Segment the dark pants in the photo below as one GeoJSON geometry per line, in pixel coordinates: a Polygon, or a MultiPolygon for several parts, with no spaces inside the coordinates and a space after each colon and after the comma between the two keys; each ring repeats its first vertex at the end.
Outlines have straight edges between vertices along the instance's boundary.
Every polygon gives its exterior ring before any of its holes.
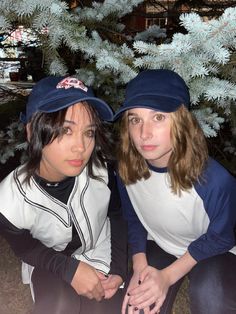
{"type": "Polygon", "coordinates": [[[115,295],[111,299],[98,302],[95,300],[89,300],[87,297],[79,296],[71,286],[56,276],[46,271],[38,269],[34,269],[32,276],[33,288],[34,286],[35,302],[33,312],[33,314],[84,314],[121,314],[121,305],[123,300],[124,294],[123,289],[119,289],[115,295]]]}
{"type": "MultiPolygon", "coordinates": [[[[224,254],[212,257],[199,262],[195,265],[188,275],[189,281],[189,290],[190,308],[192,314],[236,314],[236,255],[229,253],[224,254]]],[[[154,267],[160,270],[166,267],[175,261],[176,257],[167,253],[159,247],[158,247],[154,241],[148,241],[147,246],[147,257],[149,265],[154,267]]],[[[172,308],[175,298],[184,278],[183,278],[170,287],[166,298],[161,308],[160,314],[167,314],[171,313],[172,308]]]]}

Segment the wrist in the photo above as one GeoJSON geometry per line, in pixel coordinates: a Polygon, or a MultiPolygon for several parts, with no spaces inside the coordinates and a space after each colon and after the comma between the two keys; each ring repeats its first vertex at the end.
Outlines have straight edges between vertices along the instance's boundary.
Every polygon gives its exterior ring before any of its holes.
{"type": "Polygon", "coordinates": [[[138,253],[134,255],[133,256],[133,271],[135,272],[139,272],[143,270],[148,264],[147,262],[146,255],[145,253],[138,253]]]}
{"type": "Polygon", "coordinates": [[[162,269],[161,272],[165,279],[165,282],[169,283],[168,284],[168,286],[170,286],[174,284],[177,280],[171,275],[173,275],[170,269],[170,268],[167,267],[167,268],[162,269]]]}
{"type": "Polygon", "coordinates": [[[172,285],[178,281],[178,280],[184,276],[196,265],[197,261],[193,259],[191,255],[187,252],[184,255],[168,266],[162,270],[162,271],[164,275],[168,281],[170,285],[172,285]]]}

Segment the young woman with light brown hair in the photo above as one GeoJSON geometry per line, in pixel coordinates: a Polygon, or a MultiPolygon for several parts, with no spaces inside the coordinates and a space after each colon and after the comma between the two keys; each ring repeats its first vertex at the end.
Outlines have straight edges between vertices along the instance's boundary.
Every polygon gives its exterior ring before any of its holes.
{"type": "Polygon", "coordinates": [[[190,101],[188,88],[183,79],[174,71],[163,70],[147,70],[142,72],[128,84],[124,103],[115,115],[115,119],[120,118],[120,142],[118,146],[118,166],[119,172],[118,183],[125,216],[128,223],[128,238],[132,257],[133,267],[123,305],[122,314],[143,313],[147,314],[162,313],[170,313],[176,294],[186,274],[189,278],[189,293],[191,313],[198,314],[225,314],[236,313],[236,275],[235,270],[236,260],[235,229],[236,217],[236,180],[217,162],[209,157],[206,141],[202,129],[194,116],[188,109],[190,101]]]}
{"type": "MultiPolygon", "coordinates": [[[[205,165],[208,158],[208,150],[204,134],[196,119],[183,104],[178,110],[173,113],[170,113],[171,125],[170,135],[172,143],[172,153],[168,162],[168,172],[170,176],[171,185],[174,193],[180,193],[181,189],[186,190],[191,188],[193,182],[197,181],[203,171],[205,165]],[[193,162],[195,166],[192,168],[193,162]],[[185,121],[185,123],[180,122],[185,121]]],[[[126,110],[120,124],[120,131],[122,135],[120,139],[121,148],[118,152],[119,168],[119,173],[122,179],[125,184],[131,184],[143,178],[146,179],[150,177],[150,171],[147,163],[143,156],[138,152],[130,138],[128,130],[129,130],[128,112],[126,110]]]]}

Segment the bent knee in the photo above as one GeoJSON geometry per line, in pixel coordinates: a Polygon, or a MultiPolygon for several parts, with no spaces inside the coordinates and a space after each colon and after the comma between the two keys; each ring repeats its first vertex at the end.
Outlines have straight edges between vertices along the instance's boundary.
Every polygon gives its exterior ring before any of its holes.
{"type": "Polygon", "coordinates": [[[223,255],[214,258],[208,259],[199,263],[198,267],[194,268],[190,273],[189,294],[191,310],[191,313],[206,314],[204,313],[213,314],[222,314],[235,313],[236,309],[236,294],[235,290],[236,282],[236,276],[231,267],[232,263],[227,263],[227,256],[225,260],[223,255]]]}

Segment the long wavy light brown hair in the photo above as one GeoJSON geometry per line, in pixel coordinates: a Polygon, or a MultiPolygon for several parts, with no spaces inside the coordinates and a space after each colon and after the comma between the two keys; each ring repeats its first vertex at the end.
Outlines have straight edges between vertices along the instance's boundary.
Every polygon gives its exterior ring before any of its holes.
{"type": "MultiPolygon", "coordinates": [[[[186,191],[191,188],[194,183],[200,180],[208,158],[208,150],[206,140],[203,132],[196,118],[183,104],[177,111],[170,113],[171,121],[171,129],[170,134],[172,146],[172,152],[167,166],[172,192],[180,195],[182,191],[186,191]]],[[[121,118],[119,128],[119,142],[117,154],[119,174],[123,182],[127,185],[132,184],[142,179],[148,179],[150,176],[150,172],[146,161],[140,154],[135,147],[129,135],[128,115],[128,111],[126,111],[121,118]]]]}

